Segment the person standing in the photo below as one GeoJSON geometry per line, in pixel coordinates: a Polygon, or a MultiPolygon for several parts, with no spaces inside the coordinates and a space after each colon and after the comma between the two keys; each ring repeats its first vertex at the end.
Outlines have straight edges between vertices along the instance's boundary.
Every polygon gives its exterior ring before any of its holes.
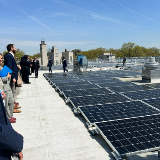
{"type": "Polygon", "coordinates": [[[7,48],[8,52],[9,53],[5,54],[4,59],[4,65],[5,65],[11,69],[12,70],[12,74],[10,83],[10,87],[11,87],[14,99],[15,101],[15,95],[16,85],[15,85],[18,79],[18,68],[16,62],[14,58],[15,52],[16,54],[16,49],[14,44],[8,44],[6,48],[7,48]]]}
{"type": "Polygon", "coordinates": [[[30,65],[28,66],[29,70],[29,75],[31,75],[31,63],[29,55],[27,58],[27,62],[28,61],[30,65]]]}
{"type": "Polygon", "coordinates": [[[23,82],[27,83],[25,84],[30,84],[29,80],[30,68],[30,62],[28,61],[28,57],[26,54],[23,58],[23,59],[20,63],[21,67],[22,77],[23,82]]]}
{"type": "Polygon", "coordinates": [[[52,74],[52,66],[53,64],[51,60],[50,59],[49,57],[48,59],[48,65],[47,65],[49,68],[49,74],[51,72],[52,74]]]}
{"type": "Polygon", "coordinates": [[[31,57],[31,74],[34,73],[34,68],[33,59],[31,57]]]}
{"type": "Polygon", "coordinates": [[[40,68],[39,62],[35,56],[33,63],[34,65],[35,74],[35,78],[38,78],[38,71],[40,68]]]}
{"type": "MultiPolygon", "coordinates": [[[[14,100],[11,88],[10,87],[10,83],[11,75],[9,72],[8,75],[5,77],[1,77],[1,79],[3,83],[3,90],[6,95],[5,102],[5,104],[6,114],[11,124],[12,123],[16,123],[16,118],[13,117],[14,104],[14,100]]],[[[0,52],[0,71],[3,69],[2,64],[3,62],[2,55],[0,52]]]]}
{"type": "Polygon", "coordinates": [[[64,74],[66,70],[67,72],[69,71],[66,69],[67,65],[67,60],[66,62],[65,57],[63,57],[63,66],[64,74]]]}
{"type": "Polygon", "coordinates": [[[124,56],[123,61],[123,66],[126,66],[126,56],[124,56]]]}

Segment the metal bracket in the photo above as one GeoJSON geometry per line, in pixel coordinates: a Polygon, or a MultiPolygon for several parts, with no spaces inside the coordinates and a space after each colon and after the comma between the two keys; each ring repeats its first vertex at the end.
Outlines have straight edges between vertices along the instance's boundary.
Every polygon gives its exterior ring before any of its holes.
{"type": "Polygon", "coordinates": [[[115,159],[118,160],[126,160],[126,157],[125,159],[123,158],[118,157],[116,153],[114,152],[115,151],[111,152],[115,159]]]}

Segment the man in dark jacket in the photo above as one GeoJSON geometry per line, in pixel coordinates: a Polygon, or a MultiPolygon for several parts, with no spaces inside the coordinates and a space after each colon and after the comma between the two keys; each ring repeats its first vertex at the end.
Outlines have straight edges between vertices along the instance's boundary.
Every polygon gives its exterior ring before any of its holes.
{"type": "Polygon", "coordinates": [[[24,56],[23,57],[23,58],[20,63],[22,75],[22,78],[23,82],[27,83],[25,84],[30,84],[29,80],[30,68],[30,63],[27,58],[29,57],[26,55],[24,56]]]}
{"type": "Polygon", "coordinates": [[[49,68],[49,74],[51,72],[52,74],[52,66],[53,64],[51,60],[50,59],[49,57],[48,59],[48,65],[47,65],[49,68]]]}
{"type": "Polygon", "coordinates": [[[35,78],[38,78],[38,71],[40,68],[39,62],[35,56],[33,63],[34,65],[35,74],[35,78]]]}
{"type": "Polygon", "coordinates": [[[10,85],[13,93],[13,97],[15,98],[15,86],[17,85],[15,85],[18,79],[18,68],[16,62],[14,58],[14,54],[16,53],[16,49],[14,45],[15,44],[8,44],[6,48],[7,48],[8,52],[9,53],[5,54],[4,59],[4,65],[5,65],[11,69],[12,71],[11,81],[10,85]]]}
{"type": "Polygon", "coordinates": [[[63,57],[63,66],[64,74],[66,70],[67,72],[69,71],[66,69],[67,65],[67,60],[66,62],[65,57],[63,57]]]}
{"type": "Polygon", "coordinates": [[[11,157],[12,153],[18,153],[18,155],[20,159],[21,160],[23,159],[22,148],[23,150],[23,139],[22,135],[18,134],[12,127],[6,115],[6,111],[3,102],[1,95],[0,97],[0,160],[11,160],[11,157]]]}

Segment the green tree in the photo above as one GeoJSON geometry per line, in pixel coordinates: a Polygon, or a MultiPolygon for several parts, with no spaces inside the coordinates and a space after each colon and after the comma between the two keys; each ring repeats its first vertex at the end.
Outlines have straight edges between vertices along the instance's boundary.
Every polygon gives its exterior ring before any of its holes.
{"type": "Polygon", "coordinates": [[[131,55],[135,46],[135,43],[129,42],[128,43],[124,43],[121,48],[121,51],[123,54],[124,55],[127,57],[131,57],[131,55]]]}
{"type": "MultiPolygon", "coordinates": [[[[18,47],[18,49],[16,49],[15,58],[18,58],[20,60],[22,56],[24,56],[26,54],[22,49],[21,51],[18,47]]],[[[3,57],[7,52],[8,54],[8,51],[4,51],[3,53],[3,57]]]]}
{"type": "Polygon", "coordinates": [[[74,56],[75,56],[81,52],[81,50],[79,49],[75,49],[70,52],[73,52],[74,56]]]}

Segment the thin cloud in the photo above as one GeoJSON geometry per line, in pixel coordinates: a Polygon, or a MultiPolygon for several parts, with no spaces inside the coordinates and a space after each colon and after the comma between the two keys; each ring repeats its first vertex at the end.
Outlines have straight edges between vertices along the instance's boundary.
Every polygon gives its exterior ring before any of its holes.
{"type": "Polygon", "coordinates": [[[82,13],[90,15],[91,14],[92,14],[94,13],[90,11],[85,9],[72,4],[64,2],[57,0],[51,0],[56,3],[57,3],[66,8],[69,9],[75,10],[82,13]]]}
{"type": "Polygon", "coordinates": [[[112,0],[115,2],[120,5],[124,8],[128,10],[133,13],[137,14],[145,18],[153,21],[154,20],[144,15],[132,10],[129,8],[120,3],[115,0],[112,0]]]}
{"type": "Polygon", "coordinates": [[[92,15],[92,17],[96,19],[100,19],[112,22],[117,24],[122,25],[133,27],[137,27],[136,26],[123,21],[116,19],[108,17],[104,17],[99,15],[92,15]]]}
{"type": "Polygon", "coordinates": [[[56,3],[57,3],[66,8],[69,9],[75,10],[79,12],[90,16],[95,19],[100,19],[112,22],[113,23],[120,24],[118,25],[132,26],[133,28],[133,25],[131,25],[126,22],[116,19],[109,17],[104,17],[100,15],[96,15],[95,13],[91,11],[77,6],[69,3],[64,2],[57,0],[51,0],[56,3]]]}
{"type": "Polygon", "coordinates": [[[4,0],[0,0],[0,2],[2,2],[4,4],[9,4],[4,0]]]}
{"type": "Polygon", "coordinates": [[[24,11],[22,12],[25,13],[28,17],[29,18],[36,22],[45,28],[52,33],[55,34],[55,31],[54,31],[46,25],[44,24],[36,18],[30,15],[24,11]]]}

